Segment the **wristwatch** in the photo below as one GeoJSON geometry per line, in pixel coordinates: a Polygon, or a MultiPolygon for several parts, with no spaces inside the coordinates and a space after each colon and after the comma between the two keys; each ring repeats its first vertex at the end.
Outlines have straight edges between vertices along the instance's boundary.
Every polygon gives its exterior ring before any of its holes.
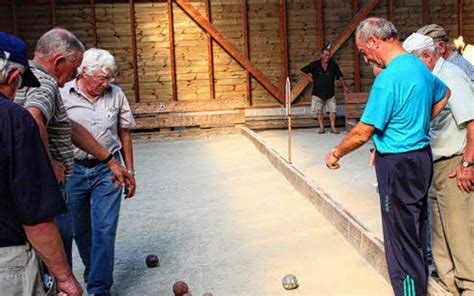
{"type": "Polygon", "coordinates": [[[130,175],[135,176],[135,172],[137,172],[133,169],[128,169],[128,171],[127,171],[130,175]]]}
{"type": "Polygon", "coordinates": [[[465,160],[462,161],[462,165],[465,169],[466,168],[473,166],[474,166],[474,162],[470,162],[465,160]]]}

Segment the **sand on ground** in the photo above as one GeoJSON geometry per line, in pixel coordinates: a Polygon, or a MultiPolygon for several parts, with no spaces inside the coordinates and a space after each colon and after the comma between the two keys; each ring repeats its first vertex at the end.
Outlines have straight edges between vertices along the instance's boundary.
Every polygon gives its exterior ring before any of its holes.
{"type": "MultiPolygon", "coordinates": [[[[113,295],[172,295],[171,288],[175,281],[184,279],[189,285],[190,291],[194,296],[209,292],[216,296],[253,295],[393,295],[390,286],[344,239],[315,209],[313,205],[294,189],[287,181],[254,146],[251,142],[241,135],[231,135],[203,139],[134,143],[138,188],[137,197],[123,201],[118,231],[113,295]],[[284,290],[281,283],[283,276],[289,273],[295,274],[300,284],[298,289],[291,291],[284,290]],[[145,257],[149,254],[157,254],[161,260],[161,266],[157,268],[146,268],[145,257]]],[[[83,267],[75,250],[74,259],[75,273],[81,278],[83,267]]]]}

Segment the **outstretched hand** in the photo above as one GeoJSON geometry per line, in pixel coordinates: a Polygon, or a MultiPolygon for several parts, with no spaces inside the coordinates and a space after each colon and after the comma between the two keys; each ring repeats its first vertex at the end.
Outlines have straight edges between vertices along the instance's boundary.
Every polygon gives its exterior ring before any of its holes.
{"type": "Polygon", "coordinates": [[[325,161],[327,168],[332,169],[338,169],[341,167],[339,163],[338,162],[339,158],[338,160],[334,155],[332,151],[325,156],[325,161]]]}
{"type": "Polygon", "coordinates": [[[457,181],[457,185],[459,189],[460,190],[468,193],[474,191],[474,168],[472,167],[465,168],[460,164],[456,166],[456,167],[453,171],[448,177],[452,178],[456,177],[457,181]]]}
{"type": "Polygon", "coordinates": [[[128,172],[126,168],[119,163],[114,157],[108,164],[107,164],[113,175],[110,179],[113,184],[114,182],[114,189],[117,190],[120,186],[124,186],[125,190],[126,198],[134,197],[136,189],[136,182],[134,176],[128,172]]]}

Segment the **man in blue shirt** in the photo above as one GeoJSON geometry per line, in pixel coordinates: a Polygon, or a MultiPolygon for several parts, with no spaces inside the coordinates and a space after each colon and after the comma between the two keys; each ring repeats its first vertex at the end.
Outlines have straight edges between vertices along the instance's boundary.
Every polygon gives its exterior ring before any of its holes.
{"type": "Polygon", "coordinates": [[[359,24],[356,34],[356,44],[365,61],[373,63],[384,70],[377,76],[371,91],[366,108],[360,122],[355,126],[342,142],[325,157],[326,165],[331,169],[340,168],[338,162],[341,157],[363,145],[372,135],[376,150],[376,172],[381,202],[382,219],[386,259],[392,286],[396,296],[411,295],[426,295],[427,290],[428,268],[426,258],[427,196],[433,173],[429,134],[430,119],[438,114],[445,106],[450,94],[449,90],[444,83],[430,73],[423,63],[403,49],[398,37],[398,32],[391,22],[381,18],[368,18],[359,24]]]}
{"type": "Polygon", "coordinates": [[[63,250],[61,239],[54,220],[57,215],[66,211],[66,205],[63,199],[39,133],[38,127],[29,112],[12,101],[19,86],[38,87],[39,83],[28,66],[25,43],[13,36],[5,33],[0,33],[0,269],[2,270],[0,278],[0,290],[2,295],[44,295],[40,271],[39,255],[50,271],[56,278],[58,291],[70,295],[82,295],[82,289],[72,273],[63,250]]]}

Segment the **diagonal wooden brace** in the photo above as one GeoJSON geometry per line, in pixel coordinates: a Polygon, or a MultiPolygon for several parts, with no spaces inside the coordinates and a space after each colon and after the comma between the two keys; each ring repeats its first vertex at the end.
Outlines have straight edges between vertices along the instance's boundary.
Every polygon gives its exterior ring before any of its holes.
{"type": "Polygon", "coordinates": [[[199,13],[188,0],[174,0],[201,28],[211,35],[214,40],[223,48],[238,62],[247,70],[251,73],[254,78],[281,103],[285,104],[284,94],[271,82],[267,76],[263,73],[243,54],[212,24],[208,21],[206,17],[199,13]]]}

